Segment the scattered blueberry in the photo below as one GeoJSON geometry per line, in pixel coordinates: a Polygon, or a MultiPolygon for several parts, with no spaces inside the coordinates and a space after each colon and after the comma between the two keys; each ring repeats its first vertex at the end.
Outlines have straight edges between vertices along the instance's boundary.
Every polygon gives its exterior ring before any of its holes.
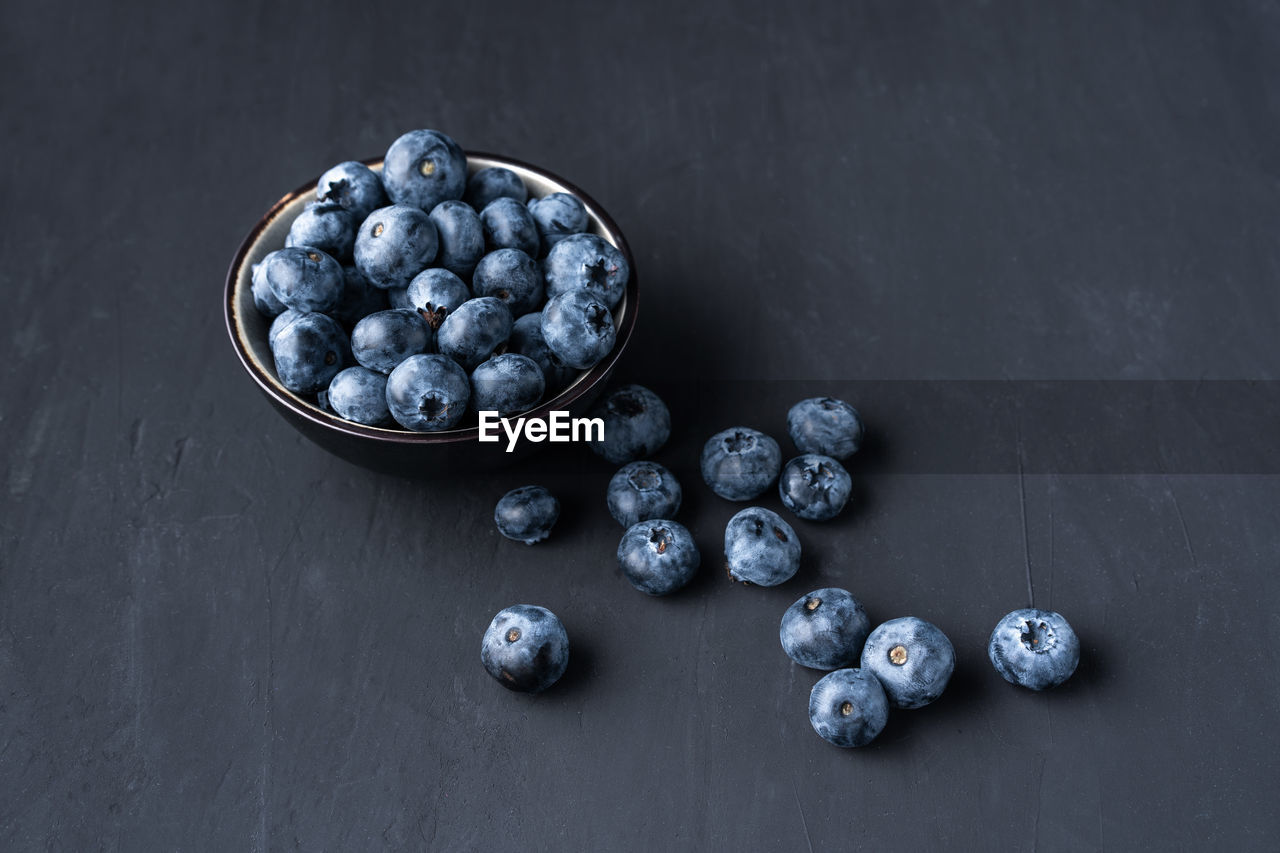
{"type": "Polygon", "coordinates": [[[528,356],[536,362],[543,371],[548,397],[569,384],[575,374],[574,370],[561,362],[551,351],[543,337],[541,328],[542,316],[540,311],[517,318],[514,322],[508,342],[508,351],[528,356]]]}
{"type": "Polygon", "coordinates": [[[613,464],[621,464],[653,455],[665,444],[670,434],[671,426],[669,410],[663,401],[654,392],[643,386],[631,384],[613,390],[593,408],[589,417],[598,417],[604,421],[603,441],[591,443],[592,450],[613,464]]]}
{"type": "Polygon", "coordinates": [[[579,369],[587,369],[594,366],[612,350],[617,337],[612,315],[605,303],[587,290],[577,290],[556,295],[547,302],[542,311],[541,329],[547,346],[565,365],[579,369]]]}
{"type": "Polygon", "coordinates": [[[340,301],[344,287],[342,269],[338,262],[324,252],[308,247],[289,247],[271,253],[262,262],[262,276],[276,299],[286,307],[303,312],[326,312],[340,301]]]}
{"type": "Polygon", "coordinates": [[[479,214],[487,249],[513,248],[520,250],[531,256],[537,256],[539,247],[539,235],[532,215],[524,204],[512,198],[502,197],[490,202],[479,214]]]}
{"type": "Polygon", "coordinates": [[[532,408],[542,399],[545,388],[545,381],[541,370],[533,360],[523,355],[511,353],[494,356],[477,366],[471,375],[472,391],[472,408],[477,411],[498,411],[502,416],[526,411],[532,408]]]}
{"type": "Polygon", "coordinates": [[[880,734],[888,721],[889,705],[885,691],[876,677],[861,669],[841,669],[825,676],[816,683],[811,692],[809,703],[809,716],[811,724],[818,735],[835,746],[849,748],[865,746],[880,734]]]}
{"type": "Polygon", "coordinates": [[[518,692],[539,693],[559,680],[567,668],[569,657],[569,640],[563,624],[549,609],[533,605],[515,605],[498,612],[485,632],[482,643],[481,660],[488,673],[505,687],[518,692]]]}
{"type": "Polygon", "coordinates": [[[404,134],[392,143],[385,156],[382,177],[387,194],[396,205],[412,205],[423,211],[430,211],[443,201],[462,197],[467,182],[467,159],[461,147],[447,135],[433,130],[415,130],[404,134]]]}
{"type": "Polygon", "coordinates": [[[1079,663],[1080,645],[1077,635],[1065,619],[1057,612],[1028,608],[1013,611],[1003,617],[992,632],[988,647],[988,654],[994,668],[1006,681],[1038,691],[1059,685],[1071,677],[1079,663]]]}
{"type": "Polygon", "coordinates": [[[532,485],[511,490],[500,499],[495,508],[494,519],[499,532],[506,538],[532,545],[547,539],[559,516],[560,504],[551,492],[542,486],[532,485]]]}
{"type": "Polygon", "coordinates": [[[905,709],[920,708],[936,700],[943,692],[953,672],[955,659],[953,646],[942,631],[930,623],[914,617],[904,617],[885,622],[872,631],[863,648],[860,665],[879,679],[893,707],[905,709]]]}
{"type": "Polygon", "coordinates": [[[700,554],[690,533],[682,524],[666,519],[650,519],[631,525],[623,535],[617,550],[618,564],[623,573],[635,588],[650,595],[659,596],[671,593],[683,587],[692,579],[700,564],[700,554]]]}
{"type": "Polygon", "coordinates": [[[523,204],[528,197],[527,189],[517,173],[502,167],[489,167],[476,171],[467,181],[463,200],[476,211],[481,211],[496,199],[504,197],[511,198],[523,204]]]}
{"type": "Polygon", "coordinates": [[[272,292],[265,276],[267,261],[275,252],[267,254],[259,263],[253,264],[251,271],[251,292],[255,306],[260,313],[267,317],[272,318],[276,317],[286,310],[286,306],[278,300],[272,292]]]}
{"type": "Polygon", "coordinates": [[[374,211],[362,224],[357,234],[354,250],[355,265],[372,284],[381,288],[404,287],[435,258],[438,246],[438,237],[435,226],[427,214],[418,208],[408,205],[395,205],[374,211]]]}
{"type": "Polygon", "coordinates": [[[830,520],[840,513],[848,501],[852,488],[851,478],[841,464],[831,457],[815,454],[806,454],[789,461],[782,471],[779,481],[779,490],[783,505],[802,519],[818,521],[830,520]]]}
{"type": "Polygon", "coordinates": [[[336,321],[326,315],[318,313],[304,313],[279,329],[270,341],[277,375],[281,383],[293,393],[315,393],[327,388],[334,376],[352,361],[347,335],[336,321]]]}
{"type": "Polygon", "coordinates": [[[506,304],[494,297],[477,297],[469,300],[447,315],[437,331],[437,347],[440,353],[449,356],[469,372],[486,359],[509,337],[513,321],[506,304]]]}
{"type": "Polygon", "coordinates": [[[484,235],[479,217],[475,210],[465,203],[457,200],[445,200],[430,211],[430,218],[437,228],[439,240],[439,251],[437,261],[442,267],[460,277],[469,277],[485,250],[484,235]]]}
{"type": "Polygon", "coordinates": [[[862,649],[871,629],[870,621],[861,603],[846,590],[837,588],[824,588],[809,593],[795,602],[784,612],[779,631],[780,640],[785,653],[797,663],[813,669],[832,670],[853,666],[859,662],[862,649]]]}
{"type": "Polygon", "coordinates": [[[410,356],[422,353],[430,347],[432,340],[432,331],[423,318],[415,311],[404,309],[389,309],[368,315],[357,323],[351,335],[351,345],[354,358],[362,366],[388,375],[396,366],[410,356]]]}
{"type": "Polygon", "coordinates": [[[346,161],[331,168],[322,175],[317,185],[316,199],[336,202],[351,211],[356,223],[362,222],[373,210],[386,206],[390,203],[383,186],[381,178],[366,165],[357,161],[346,161]]]}
{"type": "Polygon", "coordinates": [[[589,216],[582,202],[574,196],[567,193],[557,192],[529,202],[528,207],[541,237],[542,249],[544,254],[560,241],[569,235],[585,232],[590,224],[589,216]]]}
{"type": "Polygon", "coordinates": [[[764,493],[778,476],[781,463],[781,452],[776,440],[757,430],[746,427],[735,427],[717,433],[705,443],[701,457],[701,471],[704,481],[720,497],[734,501],[752,500],[764,493]]]}
{"type": "Polygon", "coordinates": [[[374,286],[352,265],[343,267],[344,289],[337,305],[327,312],[346,327],[351,328],[367,315],[392,307],[389,302],[392,292],[374,286]]]}
{"type": "Polygon", "coordinates": [[[630,273],[629,264],[621,251],[598,235],[582,233],[563,237],[550,251],[545,262],[545,275],[548,295],[553,296],[579,289],[586,289],[602,300],[611,310],[621,301],[630,273]]]}
{"type": "Polygon", "coordinates": [[[662,465],[651,461],[638,461],[627,464],[614,474],[607,488],[607,504],[611,515],[626,528],[648,519],[672,517],[679,511],[682,498],[682,489],[674,475],[662,465]]]}
{"type": "Polygon", "coordinates": [[[351,212],[336,202],[317,201],[309,202],[292,224],[285,242],[285,247],[306,246],[318,249],[339,260],[350,258],[354,245],[357,223],[351,212]]]}
{"type": "Polygon", "coordinates": [[[863,425],[857,411],[848,402],[828,397],[804,399],[789,409],[787,420],[789,435],[797,448],[803,453],[821,454],[840,460],[846,459],[858,450],[863,436],[863,425]]]}
{"type": "Polygon", "coordinates": [[[776,586],[792,578],[798,571],[801,553],[801,544],[793,528],[775,512],[761,507],[749,507],[735,514],[726,526],[724,543],[728,572],[732,579],[760,586],[776,586]]]}
{"type": "Polygon", "coordinates": [[[351,421],[372,426],[384,426],[392,423],[386,395],[387,375],[361,366],[353,366],[344,369],[335,376],[328,387],[327,404],[338,416],[351,421]]]}
{"type": "Polygon", "coordinates": [[[542,275],[535,261],[523,251],[513,248],[503,248],[489,253],[483,257],[475,268],[471,285],[476,296],[492,296],[505,302],[515,318],[534,311],[543,303],[545,293],[542,275]]]}
{"type": "Polygon", "coordinates": [[[436,431],[450,429],[465,415],[470,394],[470,385],[466,372],[455,362],[446,356],[430,354],[412,355],[399,364],[388,377],[386,393],[389,408],[394,419],[407,429],[418,431],[436,431]]]}
{"type": "Polygon", "coordinates": [[[438,330],[446,316],[472,297],[471,291],[457,275],[445,269],[439,268],[429,268],[416,276],[409,284],[405,292],[406,307],[419,310],[432,328],[438,330]]]}

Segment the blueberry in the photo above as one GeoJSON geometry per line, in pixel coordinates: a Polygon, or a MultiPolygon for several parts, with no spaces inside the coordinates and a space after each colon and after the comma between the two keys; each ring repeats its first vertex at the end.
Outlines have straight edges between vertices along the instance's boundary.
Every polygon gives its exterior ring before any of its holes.
{"type": "Polygon", "coordinates": [[[531,409],[542,399],[545,388],[545,381],[541,370],[533,360],[523,355],[508,353],[494,356],[477,366],[471,375],[472,393],[472,406],[477,411],[496,411],[503,415],[518,413],[531,409]]]}
{"type": "Polygon", "coordinates": [[[674,475],[662,465],[649,461],[636,461],[623,466],[612,478],[607,488],[607,504],[611,515],[626,528],[648,519],[672,517],[679,511],[682,498],[682,489],[674,475]]]}
{"type": "Polygon", "coordinates": [[[500,684],[513,691],[535,693],[543,691],[559,680],[567,668],[569,657],[569,640],[563,624],[549,609],[533,605],[515,605],[498,612],[485,632],[482,643],[481,659],[485,668],[500,684]]]}
{"type": "Polygon", "coordinates": [[[560,503],[545,487],[533,485],[511,490],[500,499],[495,508],[494,521],[499,531],[504,537],[531,545],[546,540],[559,517],[560,503]]]}
{"type": "Polygon", "coordinates": [[[505,248],[490,252],[480,260],[474,271],[472,286],[476,295],[496,297],[508,305],[513,317],[518,317],[534,311],[542,304],[544,297],[544,285],[541,272],[536,263],[529,255],[519,249],[505,248]]]}
{"type": "Polygon", "coordinates": [[[316,199],[336,202],[351,212],[356,222],[361,222],[375,209],[386,206],[390,203],[383,186],[381,178],[366,165],[357,161],[346,161],[331,168],[322,175],[317,185],[316,199]]]}
{"type": "Polygon", "coordinates": [[[405,292],[406,307],[421,311],[428,324],[437,331],[447,315],[455,310],[472,297],[471,291],[457,275],[445,269],[437,268],[429,268],[418,275],[410,282],[405,292]]]}
{"type": "Polygon", "coordinates": [[[1038,691],[1057,686],[1070,678],[1079,663],[1080,645],[1076,633],[1063,617],[1055,612],[1029,608],[1016,610],[1003,617],[992,632],[988,647],[988,654],[993,666],[1006,681],[1038,691]]]}
{"type": "Polygon", "coordinates": [[[340,301],[344,287],[342,268],[333,258],[321,251],[308,247],[288,247],[272,253],[262,261],[262,276],[277,300],[286,307],[303,312],[326,312],[340,301]]]}
{"type": "Polygon", "coordinates": [[[465,203],[457,200],[445,200],[430,211],[430,218],[437,228],[439,240],[439,252],[437,260],[441,267],[461,277],[470,277],[475,266],[485,251],[484,235],[479,217],[475,210],[465,203]]]}
{"type": "Polygon", "coordinates": [[[432,130],[414,130],[403,135],[393,142],[385,155],[382,180],[388,196],[397,205],[412,205],[424,211],[430,211],[443,201],[462,197],[467,182],[467,159],[460,146],[445,134],[432,130]]]}
{"type": "Polygon", "coordinates": [[[704,480],[717,495],[728,500],[737,501],[752,500],[765,492],[777,477],[781,464],[781,451],[776,441],[760,431],[746,427],[735,427],[717,433],[705,443],[701,457],[701,472],[704,480]]]}
{"type": "Polygon", "coordinates": [[[850,496],[852,485],[850,476],[840,463],[831,457],[815,454],[806,454],[789,461],[782,472],[779,481],[779,492],[784,505],[799,517],[808,520],[822,521],[832,519],[843,510],[850,496]]]}
{"type": "Polygon", "coordinates": [[[779,631],[780,640],[785,653],[798,664],[814,669],[833,670],[856,665],[859,661],[863,646],[871,629],[871,624],[863,606],[847,590],[836,588],[824,588],[809,593],[795,602],[784,612],[779,631]]]}
{"type": "Polygon", "coordinates": [[[528,207],[541,237],[542,249],[544,254],[559,242],[569,235],[585,232],[590,224],[589,216],[582,202],[574,196],[566,193],[557,192],[529,202],[528,207]]]}
{"type": "Polygon", "coordinates": [[[437,255],[438,237],[435,226],[427,214],[415,207],[407,205],[395,205],[376,210],[365,219],[358,231],[354,249],[355,265],[372,284],[381,288],[406,287],[412,278],[428,266],[437,255]]]}
{"type": "Polygon", "coordinates": [[[296,393],[315,393],[327,388],[334,376],[352,361],[347,335],[336,321],[326,315],[318,313],[307,313],[299,316],[279,329],[270,341],[277,375],[282,384],[289,390],[296,393]]]}
{"type": "Polygon", "coordinates": [[[613,348],[616,338],[613,318],[606,304],[588,291],[579,290],[560,294],[550,299],[542,310],[541,329],[547,346],[565,365],[579,369],[588,369],[604,358],[613,348]]]}
{"type": "Polygon", "coordinates": [[[271,252],[258,263],[253,264],[251,272],[251,292],[255,306],[260,313],[267,317],[272,318],[276,317],[286,310],[286,306],[278,300],[272,292],[265,276],[267,261],[276,252],[271,252]]]}
{"type": "Polygon", "coordinates": [[[367,315],[390,308],[389,299],[393,292],[375,287],[353,266],[343,266],[344,289],[338,303],[328,313],[346,327],[351,328],[367,315]]]}
{"type": "Polygon", "coordinates": [[[432,340],[432,331],[423,318],[415,311],[404,309],[390,309],[368,315],[357,323],[351,335],[351,345],[354,358],[362,366],[388,375],[396,366],[410,356],[422,353],[430,347],[432,340]]]}
{"type": "Polygon", "coordinates": [[[536,225],[530,212],[524,204],[512,198],[502,197],[490,202],[480,213],[479,217],[481,222],[486,245],[490,251],[502,248],[518,249],[533,257],[538,254],[540,239],[536,225]]]}
{"type": "Polygon", "coordinates": [[[724,544],[728,573],[732,579],[760,586],[776,586],[792,578],[798,571],[801,553],[800,541],[793,528],[776,513],[763,507],[749,507],[735,514],[726,525],[724,544]]]}
{"type": "Polygon", "coordinates": [[[477,171],[467,180],[464,197],[464,201],[477,211],[481,211],[496,199],[506,197],[524,203],[528,196],[527,189],[519,176],[511,170],[501,167],[489,167],[477,171]]]}
{"type": "Polygon", "coordinates": [[[316,201],[309,202],[292,224],[285,242],[286,247],[309,246],[320,250],[339,260],[344,260],[351,256],[354,245],[357,222],[351,212],[335,202],[316,201]]]}
{"type": "Polygon", "coordinates": [[[848,402],[828,397],[804,399],[789,409],[787,420],[789,435],[797,448],[803,453],[823,454],[841,461],[858,451],[863,435],[863,426],[857,411],[848,402]]]}
{"type": "Polygon", "coordinates": [[[544,271],[549,297],[579,289],[586,289],[601,299],[611,310],[621,301],[630,273],[629,264],[620,250],[595,234],[574,234],[561,239],[550,251],[546,259],[544,271]]]}
{"type": "Polygon", "coordinates": [[[351,366],[336,374],[328,387],[327,404],[338,416],[351,421],[372,426],[384,426],[392,423],[386,395],[387,376],[382,373],[360,366],[351,366]]]}
{"type": "Polygon", "coordinates": [[[603,441],[591,443],[592,450],[614,464],[621,464],[654,455],[669,439],[671,426],[668,408],[658,395],[643,386],[631,384],[613,390],[593,408],[589,416],[601,418],[604,422],[603,441]]]}
{"type": "Polygon", "coordinates": [[[548,347],[541,331],[542,315],[540,311],[517,318],[514,322],[508,342],[508,351],[528,356],[542,369],[548,395],[555,393],[569,384],[575,374],[574,370],[561,362],[548,347]]]}
{"type": "Polygon", "coordinates": [[[513,323],[510,311],[501,300],[491,297],[481,297],[468,300],[445,317],[437,332],[437,348],[441,353],[450,357],[468,371],[489,358],[494,351],[508,339],[513,323]]]}
{"type": "Polygon", "coordinates": [[[399,364],[389,375],[387,385],[387,402],[393,418],[401,425],[414,431],[436,431],[450,429],[465,415],[470,394],[470,385],[465,371],[455,362],[446,356],[422,354],[411,356],[399,364]]]}
{"type": "Polygon", "coordinates": [[[270,347],[274,350],[274,340],[279,331],[299,317],[304,316],[304,312],[299,312],[292,309],[286,309],[274,318],[268,330],[268,342],[270,347]]]}
{"type": "Polygon", "coordinates": [[[683,587],[692,579],[700,564],[700,554],[690,533],[683,525],[667,519],[650,519],[633,525],[624,533],[617,550],[618,563],[623,573],[635,588],[650,595],[656,596],[669,594],[683,587]]]}
{"type": "Polygon", "coordinates": [[[811,724],[818,735],[835,746],[849,748],[865,746],[880,734],[888,721],[889,705],[885,691],[877,678],[861,669],[841,669],[825,676],[816,683],[811,692],[809,703],[809,716],[811,724]]]}
{"type": "Polygon", "coordinates": [[[863,648],[860,665],[879,679],[893,707],[907,709],[923,707],[939,698],[953,673],[955,660],[953,646],[942,631],[930,623],[914,617],[904,617],[885,622],[872,631],[863,648]]]}

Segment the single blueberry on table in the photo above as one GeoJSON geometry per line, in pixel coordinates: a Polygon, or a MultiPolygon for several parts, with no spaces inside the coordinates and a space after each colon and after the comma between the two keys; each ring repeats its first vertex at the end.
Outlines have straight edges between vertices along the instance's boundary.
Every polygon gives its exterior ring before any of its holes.
{"type": "Polygon", "coordinates": [[[798,570],[801,556],[801,543],[793,528],[775,512],[761,507],[749,507],[735,514],[726,525],[724,544],[728,574],[732,579],[760,586],[776,586],[792,578],[798,570]]]}
{"type": "Polygon", "coordinates": [[[785,652],[795,662],[812,669],[833,670],[853,666],[859,662],[863,646],[871,629],[870,621],[861,603],[846,590],[838,588],[824,588],[809,593],[795,602],[784,612],[779,631],[780,641],[785,652]]]}
{"type": "Polygon", "coordinates": [[[295,318],[279,329],[270,341],[277,375],[281,383],[293,393],[316,393],[326,389],[334,376],[352,361],[347,335],[336,321],[326,315],[318,313],[305,313],[295,318]]]}
{"type": "Polygon", "coordinates": [[[440,266],[460,277],[470,277],[477,263],[484,253],[485,244],[482,226],[477,212],[464,202],[456,200],[445,200],[431,210],[430,217],[438,231],[439,245],[437,261],[440,266]]]}
{"type": "Polygon", "coordinates": [[[340,417],[354,422],[372,426],[386,426],[392,423],[386,396],[387,375],[358,365],[346,368],[334,376],[328,388],[326,401],[329,408],[340,417]]]}
{"type": "Polygon", "coordinates": [[[553,297],[559,294],[578,289],[586,289],[604,301],[611,310],[621,301],[630,273],[629,264],[621,251],[596,234],[583,233],[563,237],[550,251],[546,258],[544,271],[548,295],[553,297]]]}
{"type": "Polygon", "coordinates": [[[466,370],[471,371],[482,362],[488,359],[493,352],[508,339],[513,322],[509,309],[501,300],[491,297],[476,297],[465,302],[455,310],[446,315],[436,334],[438,351],[454,360],[466,370]]]}
{"type": "Polygon", "coordinates": [[[272,252],[265,256],[262,261],[253,264],[251,271],[251,292],[255,306],[260,313],[267,317],[272,318],[276,317],[286,310],[286,306],[278,300],[272,292],[265,276],[267,260],[276,253],[272,252]]]}
{"type": "Polygon", "coordinates": [[[510,490],[497,503],[494,513],[494,521],[500,533],[506,538],[532,545],[547,539],[560,514],[560,503],[549,490],[542,486],[532,485],[510,490]]]}
{"type": "Polygon", "coordinates": [[[392,292],[375,287],[352,265],[343,265],[344,291],[337,304],[328,313],[346,327],[351,328],[367,315],[393,307],[388,303],[392,292]]]}
{"type": "Polygon", "coordinates": [[[754,499],[764,493],[778,476],[781,463],[781,452],[776,440],[757,430],[746,427],[734,427],[715,434],[705,443],[701,456],[700,466],[704,481],[720,497],[733,501],[745,501],[754,499]]]}
{"type": "Polygon", "coordinates": [[[535,361],[543,371],[547,396],[552,395],[568,385],[577,372],[559,360],[547,345],[542,333],[542,312],[535,312],[519,317],[514,321],[508,341],[508,351],[528,356],[535,361]]]}
{"type": "Polygon", "coordinates": [[[448,315],[472,297],[471,291],[457,275],[445,269],[439,268],[429,268],[416,276],[409,284],[405,292],[405,306],[421,312],[424,318],[433,330],[438,330],[448,315]]]}
{"type": "Polygon", "coordinates": [[[262,274],[266,283],[277,300],[286,307],[303,312],[326,312],[339,303],[345,284],[341,266],[333,258],[321,251],[310,247],[289,247],[271,253],[262,262],[262,274]]]}
{"type": "Polygon", "coordinates": [[[829,520],[840,513],[848,501],[852,488],[851,478],[841,464],[833,458],[817,454],[806,454],[789,461],[782,471],[779,481],[779,491],[783,504],[800,518],[817,521],[829,520]]]}
{"type": "Polygon", "coordinates": [[[882,731],[888,721],[889,705],[885,691],[877,678],[864,670],[851,668],[832,672],[817,682],[811,692],[809,703],[809,718],[815,732],[825,740],[838,747],[851,748],[864,746],[873,741],[882,731]]]}
{"type": "Polygon", "coordinates": [[[650,519],[631,525],[623,535],[617,550],[618,565],[630,583],[637,589],[650,595],[659,596],[669,594],[685,586],[695,574],[700,564],[700,554],[690,533],[682,524],[666,519],[650,519]]]}
{"type": "Polygon", "coordinates": [[[501,167],[489,167],[477,171],[467,179],[463,200],[476,211],[481,211],[496,199],[506,197],[523,204],[528,197],[527,189],[519,176],[511,170],[501,167]]]}
{"type": "Polygon", "coordinates": [[[470,385],[466,372],[454,361],[446,356],[431,354],[412,355],[399,364],[388,377],[386,392],[388,406],[395,421],[407,429],[418,431],[437,431],[449,429],[457,423],[466,412],[470,395],[470,385]]]}
{"type": "Polygon", "coordinates": [[[442,133],[432,130],[415,130],[404,134],[393,142],[385,155],[382,176],[382,182],[391,201],[398,205],[412,205],[425,212],[430,211],[443,201],[462,197],[467,181],[467,161],[463,150],[453,139],[442,133]]]}
{"type": "Polygon", "coordinates": [[[585,207],[579,199],[567,193],[556,192],[539,199],[529,201],[528,207],[540,235],[543,255],[557,243],[570,235],[585,232],[590,224],[590,219],[585,207]]]}
{"type": "Polygon", "coordinates": [[[431,346],[433,333],[425,320],[415,311],[404,309],[389,309],[368,315],[357,323],[351,335],[351,345],[354,358],[362,366],[388,375],[396,366],[410,356],[422,353],[431,346]]]}
{"type": "Polygon", "coordinates": [[[353,253],[356,268],[375,286],[386,289],[407,286],[411,280],[434,260],[438,246],[438,236],[435,226],[427,214],[417,207],[406,205],[396,205],[377,209],[365,219],[358,230],[353,253]]]}
{"type": "Polygon", "coordinates": [[[1079,662],[1080,644],[1077,636],[1067,621],[1057,612],[1028,608],[1013,611],[1003,617],[992,632],[988,646],[988,654],[994,668],[1007,682],[1038,691],[1057,686],[1071,677],[1079,662]]]}
{"type": "Polygon", "coordinates": [[[619,464],[654,455],[669,439],[671,427],[669,410],[659,396],[644,386],[631,384],[613,390],[593,408],[588,416],[602,419],[604,425],[603,440],[591,443],[592,449],[611,463],[619,464]]]}
{"type": "Polygon", "coordinates": [[[540,237],[532,215],[524,204],[512,198],[502,197],[490,202],[479,214],[486,245],[490,251],[503,248],[514,248],[536,257],[539,251],[540,237]]]}
{"type": "Polygon", "coordinates": [[[874,629],[868,637],[861,656],[861,667],[875,675],[880,681],[892,707],[904,709],[916,709],[931,703],[941,696],[954,670],[955,658],[953,646],[942,631],[930,623],[915,617],[904,617],[885,622],[874,629]]]}
{"type": "Polygon", "coordinates": [[[852,455],[859,449],[863,436],[863,425],[857,411],[848,402],[828,397],[803,399],[788,411],[788,432],[796,447],[803,453],[819,454],[842,460],[852,455]]]}
{"type": "Polygon", "coordinates": [[[516,692],[537,693],[548,688],[561,678],[568,666],[569,654],[569,640],[563,624],[549,609],[533,605],[515,605],[499,612],[485,631],[482,642],[481,659],[486,671],[503,686],[516,692]]]}
{"type": "Polygon", "coordinates": [[[482,258],[475,268],[472,280],[472,288],[476,296],[491,296],[499,299],[508,305],[513,317],[519,317],[534,311],[542,304],[544,297],[544,285],[541,271],[534,259],[520,249],[504,248],[489,253],[482,258]]]}
{"type": "Polygon", "coordinates": [[[317,199],[336,202],[351,212],[357,224],[363,221],[373,210],[386,206],[390,203],[383,187],[381,178],[366,165],[357,161],[346,161],[335,166],[324,173],[318,181],[316,195],[317,199]]]}
{"type": "Polygon", "coordinates": [[[674,475],[662,465],[651,461],[636,461],[623,466],[612,478],[607,489],[607,504],[611,515],[626,528],[643,521],[654,518],[670,518],[678,512],[682,499],[682,489],[674,475]]]}
{"type": "Polygon", "coordinates": [[[550,299],[542,310],[541,330],[547,346],[565,365],[579,369],[588,369],[598,363],[613,349],[616,339],[613,317],[605,303],[587,290],[579,290],[560,294],[550,299]]]}
{"type": "Polygon", "coordinates": [[[477,411],[498,411],[502,416],[523,412],[532,408],[542,399],[545,388],[545,381],[541,370],[535,362],[526,356],[513,353],[507,353],[494,356],[477,366],[471,375],[472,391],[472,407],[477,411]]]}
{"type": "Polygon", "coordinates": [[[334,201],[310,201],[292,224],[285,243],[286,247],[309,246],[320,250],[339,260],[350,259],[354,245],[357,223],[352,213],[334,201]]]}

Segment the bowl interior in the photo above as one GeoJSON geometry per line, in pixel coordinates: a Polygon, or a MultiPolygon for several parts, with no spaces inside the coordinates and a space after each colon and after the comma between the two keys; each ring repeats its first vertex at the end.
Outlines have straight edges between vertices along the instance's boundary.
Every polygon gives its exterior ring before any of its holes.
{"type": "MultiPolygon", "coordinates": [[[[266,334],[272,321],[257,310],[252,297],[251,283],[252,267],[272,251],[283,247],[292,222],[315,196],[315,181],[285,196],[271,209],[247,240],[229,274],[228,325],[239,354],[247,370],[268,393],[304,417],[342,431],[377,438],[438,443],[442,440],[474,440],[479,434],[472,417],[464,421],[471,425],[440,432],[419,433],[399,428],[380,428],[353,423],[323,410],[313,401],[290,392],[278,381],[266,334]]],[[[613,315],[618,337],[613,351],[597,366],[580,372],[571,384],[533,409],[534,414],[564,407],[606,374],[622,351],[634,321],[635,263],[621,233],[598,204],[568,182],[526,164],[493,155],[468,153],[468,173],[495,166],[509,169],[521,177],[533,198],[557,192],[571,193],[582,202],[589,216],[589,229],[622,251],[631,268],[631,280],[613,315]]],[[[381,160],[364,161],[375,171],[382,170],[381,160]]]]}

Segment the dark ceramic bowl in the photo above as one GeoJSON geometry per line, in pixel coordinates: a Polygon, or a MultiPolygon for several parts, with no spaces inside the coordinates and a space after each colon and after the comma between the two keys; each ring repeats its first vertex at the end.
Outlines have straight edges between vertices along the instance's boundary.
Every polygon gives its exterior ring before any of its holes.
{"type": "MultiPolygon", "coordinates": [[[[227,275],[224,309],[227,328],[234,348],[246,372],[286,420],[315,443],[346,460],[377,470],[420,476],[499,467],[548,444],[521,441],[513,453],[505,452],[506,442],[480,443],[474,418],[468,419],[469,426],[445,431],[420,433],[397,428],[370,427],[341,419],[286,389],[278,380],[266,336],[271,321],[256,310],[251,293],[251,267],[271,251],[282,248],[292,222],[314,196],[317,178],[285,196],[260,219],[241,244],[227,275]]],[[[638,306],[638,279],[635,261],[620,230],[604,210],[586,194],[558,176],[518,161],[489,154],[469,153],[468,164],[470,172],[497,165],[511,170],[522,178],[533,197],[560,191],[574,195],[583,203],[590,217],[590,230],[616,246],[626,257],[632,271],[622,300],[613,313],[618,335],[612,352],[591,369],[582,372],[567,388],[523,416],[546,418],[551,410],[565,410],[572,416],[582,416],[601,391],[628,342],[635,324],[638,306]]],[[[366,160],[371,167],[379,171],[382,160],[366,160]]]]}

